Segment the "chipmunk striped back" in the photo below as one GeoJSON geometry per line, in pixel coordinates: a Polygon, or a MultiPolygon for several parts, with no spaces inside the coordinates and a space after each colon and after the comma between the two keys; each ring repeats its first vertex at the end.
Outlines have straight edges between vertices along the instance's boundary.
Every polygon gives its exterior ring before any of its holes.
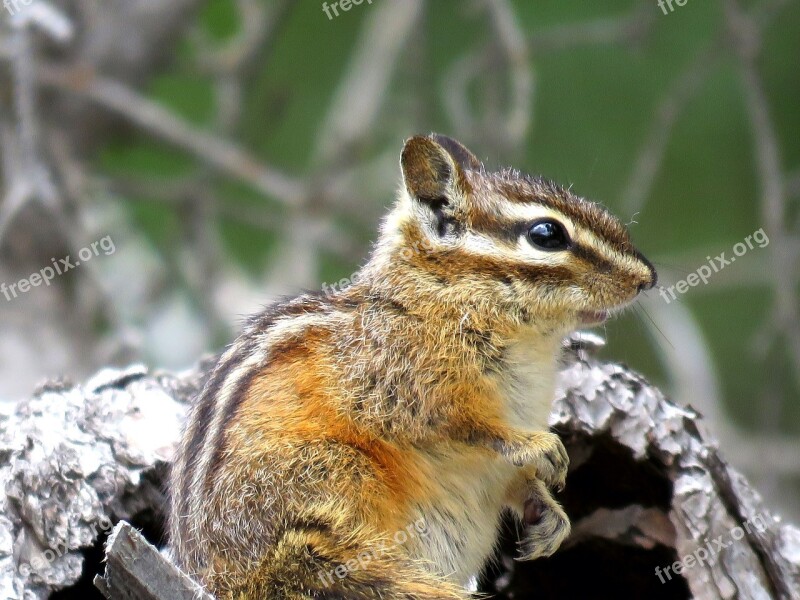
{"type": "Polygon", "coordinates": [[[253,380],[264,368],[272,357],[281,352],[282,346],[293,342],[293,334],[307,326],[329,319],[334,307],[318,297],[306,295],[277,303],[265,312],[250,319],[238,340],[223,354],[201,393],[189,411],[184,432],[177,451],[172,471],[171,495],[172,505],[171,541],[177,557],[187,566],[200,563],[194,532],[198,527],[198,519],[205,515],[204,498],[208,497],[208,487],[213,484],[213,475],[220,466],[224,451],[225,431],[253,380]]]}
{"type": "Polygon", "coordinates": [[[569,531],[569,521],[548,490],[564,483],[567,459],[562,443],[546,430],[561,339],[576,327],[598,323],[655,284],[655,270],[634,247],[624,226],[603,209],[552,183],[511,170],[488,172],[472,153],[450,138],[434,135],[408,139],[401,155],[403,185],[371,256],[349,287],[327,295],[305,295],[278,303],[248,322],[243,333],[224,353],[189,414],[171,476],[171,541],[178,563],[222,598],[465,598],[464,583],[479,570],[492,551],[502,510],[510,507],[528,526],[524,549],[528,559],[553,553],[569,531]],[[397,544],[393,535],[423,521],[427,532],[397,544]]]}

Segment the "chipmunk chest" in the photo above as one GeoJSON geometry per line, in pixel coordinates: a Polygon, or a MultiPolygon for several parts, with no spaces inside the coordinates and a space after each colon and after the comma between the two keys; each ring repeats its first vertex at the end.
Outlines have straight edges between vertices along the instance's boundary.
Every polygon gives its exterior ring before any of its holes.
{"type": "Polygon", "coordinates": [[[556,357],[557,348],[536,339],[524,338],[508,347],[503,367],[496,376],[496,383],[505,420],[508,426],[520,431],[546,430],[555,393],[556,357]]]}
{"type": "Polygon", "coordinates": [[[426,455],[424,471],[435,474],[428,478],[426,496],[415,506],[414,517],[424,523],[425,533],[411,542],[407,548],[413,557],[421,559],[438,573],[461,585],[466,585],[470,578],[478,574],[492,553],[496,541],[507,488],[515,473],[515,468],[498,458],[471,452],[459,446],[426,455]]]}

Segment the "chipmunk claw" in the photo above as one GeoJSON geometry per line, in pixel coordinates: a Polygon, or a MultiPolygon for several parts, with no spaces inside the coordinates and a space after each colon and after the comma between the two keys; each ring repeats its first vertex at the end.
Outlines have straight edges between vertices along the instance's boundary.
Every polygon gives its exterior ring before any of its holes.
{"type": "Polygon", "coordinates": [[[540,460],[532,462],[537,472],[537,477],[543,481],[549,488],[564,489],[569,463],[569,457],[563,442],[556,434],[549,432],[541,432],[533,441],[534,445],[539,447],[540,460]]]}
{"type": "Polygon", "coordinates": [[[556,510],[547,509],[538,523],[527,528],[524,538],[521,543],[521,560],[534,560],[538,558],[547,557],[555,553],[569,535],[571,528],[569,520],[556,510]]]}
{"type": "Polygon", "coordinates": [[[518,467],[532,466],[536,473],[536,477],[545,483],[548,488],[563,487],[566,479],[569,462],[569,456],[561,439],[554,433],[545,431],[527,435],[517,441],[500,443],[496,448],[513,464],[518,467]]]}
{"type": "Polygon", "coordinates": [[[532,498],[525,503],[525,535],[521,542],[521,560],[534,560],[538,558],[550,556],[555,553],[569,535],[571,530],[571,525],[567,516],[561,507],[552,500],[544,501],[539,498],[532,498]]]}

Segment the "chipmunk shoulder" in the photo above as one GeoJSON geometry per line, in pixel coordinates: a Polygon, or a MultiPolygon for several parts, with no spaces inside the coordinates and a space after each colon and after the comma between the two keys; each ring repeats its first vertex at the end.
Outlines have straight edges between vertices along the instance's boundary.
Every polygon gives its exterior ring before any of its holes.
{"type": "Polygon", "coordinates": [[[523,558],[552,555],[569,532],[569,520],[550,492],[564,485],[569,460],[561,440],[547,429],[562,338],[575,329],[599,323],[656,284],[655,269],[633,246],[626,228],[603,208],[545,180],[510,170],[488,171],[470,151],[453,139],[434,134],[409,138],[401,153],[402,183],[396,204],[385,219],[372,255],[350,286],[327,295],[305,295],[280,302],[250,320],[241,336],[224,353],[189,414],[171,475],[171,543],[179,564],[220,598],[449,599],[469,597],[464,587],[492,555],[503,510],[509,509],[525,524],[523,558]]]}

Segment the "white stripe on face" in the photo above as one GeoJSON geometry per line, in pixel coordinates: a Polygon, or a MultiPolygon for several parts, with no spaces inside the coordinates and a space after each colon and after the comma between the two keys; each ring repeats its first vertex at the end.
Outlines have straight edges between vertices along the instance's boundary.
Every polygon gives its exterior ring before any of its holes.
{"type": "MultiPolygon", "coordinates": [[[[638,260],[628,255],[624,255],[607,243],[593,231],[577,224],[567,216],[554,209],[545,206],[534,204],[524,204],[510,201],[500,195],[492,199],[494,207],[498,207],[504,218],[516,221],[531,222],[545,218],[554,219],[563,225],[569,237],[577,243],[592,250],[599,256],[626,269],[638,270],[640,266],[638,260]]],[[[532,257],[531,248],[536,259],[550,265],[566,265],[569,259],[566,253],[552,252],[544,252],[536,249],[521,240],[517,250],[522,257],[532,257]]]]}
{"type": "Polygon", "coordinates": [[[503,218],[510,221],[531,223],[541,219],[552,219],[557,221],[563,225],[568,235],[574,240],[577,228],[570,218],[551,208],[537,204],[523,204],[510,201],[502,196],[498,196],[492,200],[492,210],[498,211],[503,218]]]}
{"type": "Polygon", "coordinates": [[[514,246],[496,240],[489,235],[472,232],[467,232],[457,241],[456,246],[469,254],[488,257],[513,263],[539,264],[549,266],[567,266],[570,262],[571,258],[568,252],[542,250],[530,245],[524,234],[520,236],[514,246]]]}

